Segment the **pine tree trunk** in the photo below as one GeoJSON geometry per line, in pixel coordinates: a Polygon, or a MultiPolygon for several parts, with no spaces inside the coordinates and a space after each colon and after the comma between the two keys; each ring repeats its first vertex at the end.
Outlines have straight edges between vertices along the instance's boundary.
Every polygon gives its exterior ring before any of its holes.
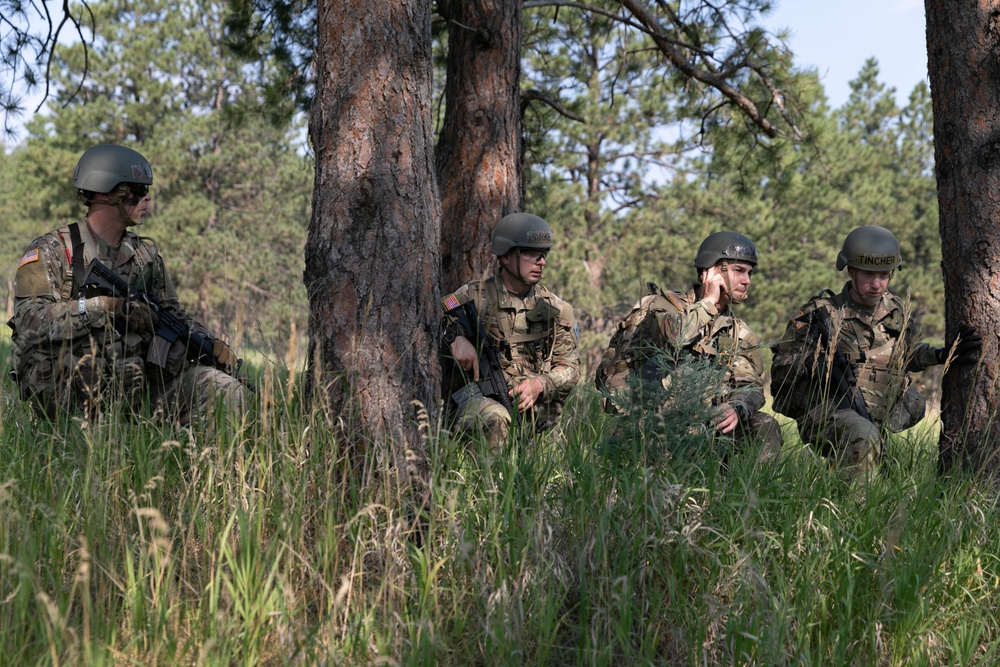
{"type": "Polygon", "coordinates": [[[389,438],[397,445],[393,454],[420,444],[413,401],[422,402],[434,415],[440,380],[438,361],[440,207],[435,182],[431,112],[431,0],[320,0],[318,13],[317,84],[309,131],[317,158],[312,218],[306,242],[304,279],[309,296],[309,381],[314,400],[320,398],[347,420],[356,416],[363,434],[383,443],[389,438]]]}
{"type": "Polygon", "coordinates": [[[449,24],[445,116],[437,150],[437,166],[442,206],[442,286],[448,291],[482,274],[493,262],[488,249],[492,229],[502,216],[522,209],[519,88],[520,72],[521,4],[520,0],[452,0],[441,5],[449,24]]]}
{"type": "Polygon", "coordinates": [[[938,187],[948,341],[962,322],[974,323],[984,336],[983,361],[976,369],[951,368],[945,375],[943,386],[940,467],[945,472],[957,465],[994,474],[1000,471],[1000,461],[993,455],[998,435],[997,334],[1000,330],[1000,140],[1000,1],[926,0],[928,59],[934,118],[935,166],[938,187]]]}

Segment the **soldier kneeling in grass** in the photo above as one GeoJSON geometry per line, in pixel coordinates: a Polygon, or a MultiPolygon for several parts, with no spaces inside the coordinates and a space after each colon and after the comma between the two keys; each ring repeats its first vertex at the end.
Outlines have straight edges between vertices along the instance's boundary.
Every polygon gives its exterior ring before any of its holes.
{"type": "Polygon", "coordinates": [[[72,177],[79,199],[88,207],[85,218],[50,232],[32,241],[19,262],[14,285],[15,306],[11,321],[13,376],[22,397],[48,418],[76,409],[92,416],[111,403],[136,410],[148,405],[154,414],[186,425],[196,416],[205,416],[218,399],[233,416],[242,414],[243,387],[236,377],[240,363],[232,349],[184,313],[156,243],[131,231],[148,213],[153,175],[149,162],[139,153],[122,145],[97,145],[84,152],[72,177]]]}
{"type": "Polygon", "coordinates": [[[915,342],[911,323],[904,301],[888,291],[889,282],[902,264],[899,242],[889,230],[878,226],[860,226],[848,234],[837,259],[837,270],[847,269],[849,280],[838,295],[827,289],[806,303],[788,324],[784,337],[775,347],[770,380],[775,410],[796,420],[802,441],[820,446],[821,453],[834,459],[841,467],[847,481],[862,478],[879,463],[888,432],[898,432],[911,427],[924,418],[925,399],[912,387],[909,374],[940,364],[967,366],[978,362],[982,341],[974,327],[962,324],[957,337],[942,349],[915,342]]]}
{"type": "Polygon", "coordinates": [[[741,446],[761,442],[759,460],[767,461],[779,456],[782,445],[781,429],[774,417],[760,410],[765,404],[761,341],[743,320],[733,315],[732,306],[747,300],[753,272],[758,262],[757,249],[751,240],[742,234],[724,231],[711,234],[700,245],[694,263],[700,280],[686,292],[663,291],[650,282],[650,293],[638,302],[618,327],[596,373],[596,387],[605,393],[605,410],[613,414],[625,414],[637,398],[633,392],[648,382],[659,388],[668,386],[680,365],[705,364],[719,373],[720,384],[713,392],[714,417],[710,427],[715,434],[732,439],[741,446]]]}

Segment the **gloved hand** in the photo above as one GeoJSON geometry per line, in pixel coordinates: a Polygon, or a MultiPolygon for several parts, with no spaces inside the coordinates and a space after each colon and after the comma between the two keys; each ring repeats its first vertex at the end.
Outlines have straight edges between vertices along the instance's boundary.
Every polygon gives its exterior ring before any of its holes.
{"type": "Polygon", "coordinates": [[[115,318],[122,328],[132,333],[143,333],[155,331],[157,322],[156,315],[148,304],[135,299],[120,299],[114,311],[115,318]]]}
{"type": "Polygon", "coordinates": [[[956,337],[944,347],[937,350],[937,359],[939,364],[945,363],[954,345],[954,352],[950,364],[958,366],[973,365],[978,361],[982,346],[982,339],[975,326],[961,323],[956,337]]]}
{"type": "Polygon", "coordinates": [[[114,317],[115,313],[121,307],[122,297],[103,296],[92,297],[85,300],[85,312],[98,312],[103,313],[110,317],[114,317]]]}
{"type": "Polygon", "coordinates": [[[239,366],[240,361],[234,351],[224,342],[218,339],[213,339],[213,355],[220,365],[227,369],[234,370],[239,366]]]}

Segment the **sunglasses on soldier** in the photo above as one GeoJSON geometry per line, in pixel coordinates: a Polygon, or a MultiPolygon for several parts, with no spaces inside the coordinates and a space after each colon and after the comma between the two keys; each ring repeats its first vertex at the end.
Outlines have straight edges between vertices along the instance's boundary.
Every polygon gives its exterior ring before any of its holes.
{"type": "Polygon", "coordinates": [[[141,198],[145,197],[149,192],[149,186],[145,184],[129,183],[126,186],[127,191],[131,194],[136,197],[141,198]]]}
{"type": "Polygon", "coordinates": [[[518,252],[522,258],[526,259],[531,262],[536,263],[546,258],[550,250],[540,249],[520,249],[518,252]]]}

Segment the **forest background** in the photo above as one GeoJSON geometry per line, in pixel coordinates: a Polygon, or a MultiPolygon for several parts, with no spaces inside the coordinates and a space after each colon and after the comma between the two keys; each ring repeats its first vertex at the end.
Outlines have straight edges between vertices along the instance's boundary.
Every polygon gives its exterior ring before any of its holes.
{"type": "MultiPolygon", "coordinates": [[[[925,340],[943,340],[943,295],[933,162],[931,103],[926,84],[917,84],[901,108],[871,58],[855,76],[847,102],[831,109],[815,69],[794,70],[793,84],[809,141],[748,146],[740,119],[706,116],[641,35],[632,34],[601,18],[537,7],[525,10],[522,91],[558,91],[558,105],[524,105],[525,209],[547,218],[557,235],[544,282],[575,306],[587,370],[592,371],[616,321],[643,292],[647,281],[682,290],[694,279],[691,261],[701,238],[722,228],[742,232],[756,241],[761,257],[750,300],[740,312],[767,341],[775,341],[798,305],[823,288],[839,289],[843,279],[833,268],[843,235],[860,224],[880,224],[894,231],[902,242],[904,263],[891,288],[910,297],[925,340]]],[[[52,65],[50,112],[27,121],[22,142],[0,157],[3,254],[0,261],[8,291],[20,253],[31,238],[83,214],[68,181],[79,154],[96,142],[124,143],[140,149],[154,165],[153,216],[138,231],[161,244],[184,307],[214,331],[278,364],[299,365],[309,308],[302,282],[303,250],[310,214],[314,166],[302,115],[291,115],[267,95],[278,65],[272,59],[247,64],[228,50],[224,27],[227,5],[202,0],[171,3],[144,0],[134,3],[99,2],[91,5],[100,34],[88,50],[88,77],[80,82],[85,50],[78,44],[60,45],[52,65]]],[[[436,82],[442,82],[447,34],[436,25],[436,82]]],[[[437,103],[435,117],[439,126],[444,105],[437,103]]]]}
{"type": "MultiPolygon", "coordinates": [[[[881,473],[859,486],[843,484],[836,467],[797,439],[789,422],[782,462],[761,467],[752,449],[735,453],[697,427],[711,418],[697,382],[642,420],[610,420],[591,385],[577,388],[561,428],[526,442],[515,437],[501,454],[449,434],[423,410],[417,412],[419,439],[409,444],[364,437],[331,402],[305,400],[302,343],[309,307],[303,285],[303,250],[312,213],[314,158],[301,117],[278,88],[289,43],[263,29],[263,59],[243,62],[228,49],[224,3],[141,1],[91,4],[100,34],[85,56],[79,44],[59,46],[53,61],[50,112],[27,121],[23,142],[1,157],[2,273],[7,283],[28,240],[82,214],[68,181],[81,152],[98,141],[120,142],[140,149],[154,165],[153,216],[140,230],[159,241],[185,307],[248,356],[259,392],[240,429],[215,436],[116,415],[40,424],[4,377],[0,409],[0,664],[403,664],[994,665],[1000,648],[1000,511],[994,489],[940,474],[937,419],[889,439],[881,473]],[[426,448],[427,475],[410,487],[387,449],[426,448]]],[[[575,305],[590,371],[615,321],[652,281],[674,289],[691,282],[695,247],[708,232],[731,228],[754,238],[762,254],[751,301],[740,312],[770,342],[800,303],[823,287],[841,287],[833,262],[845,234],[859,224],[880,223],[898,234],[906,261],[892,288],[912,298],[925,340],[942,342],[944,302],[928,89],[918,84],[901,107],[871,60],[858,72],[843,104],[830,105],[816,71],[800,67],[775,36],[756,29],[758,0],[725,2],[734,21],[721,28],[711,3],[697,3],[694,42],[720,40],[718,61],[753,66],[776,77],[760,79],[737,66],[734,75],[770,119],[793,117],[771,136],[721,98],[667,67],[645,36],[604,18],[526,0],[520,53],[526,209],[547,217],[557,234],[545,282],[575,305]],[[766,82],[778,81],[789,105],[779,105],[766,82]]],[[[447,30],[434,15],[434,85],[443,86],[447,30]]],[[[945,247],[968,225],[993,230],[992,218],[945,216],[945,247]]],[[[342,266],[351,271],[384,260],[351,247],[342,266]]],[[[990,265],[971,251],[949,254],[944,264],[990,265]]],[[[981,319],[995,312],[957,289],[947,306],[971,301],[981,319]]],[[[446,108],[439,86],[432,115],[440,132],[446,108]]],[[[418,276],[398,275],[411,299],[418,276]]],[[[306,12],[298,26],[315,34],[316,20],[306,12]]],[[[0,369],[9,366],[9,345],[0,340],[0,369]]],[[[362,242],[370,208],[356,214],[362,242]]],[[[313,298],[335,300],[340,294],[320,288],[313,298]]],[[[961,374],[955,382],[991,397],[961,374]]],[[[368,323],[342,317],[345,332],[368,323]]],[[[316,8],[293,0],[275,7],[316,8]]],[[[611,14],[616,3],[593,2],[611,14]]]]}

